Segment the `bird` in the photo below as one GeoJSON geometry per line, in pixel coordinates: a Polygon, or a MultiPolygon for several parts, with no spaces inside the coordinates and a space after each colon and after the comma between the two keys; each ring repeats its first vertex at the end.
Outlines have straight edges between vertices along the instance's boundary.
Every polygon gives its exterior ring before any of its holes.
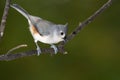
{"type": "Polygon", "coordinates": [[[42,53],[41,50],[41,49],[38,44],[38,41],[43,43],[51,45],[51,49],[52,48],[54,49],[54,53],[56,54],[58,53],[58,49],[55,44],[56,44],[62,41],[65,41],[67,33],[68,27],[67,29],[68,23],[64,24],[65,25],[61,24],[56,24],[52,22],[41,18],[36,16],[30,15],[27,11],[17,4],[11,4],[10,6],[23,15],[28,21],[29,26],[29,30],[33,37],[34,41],[36,45],[37,54],[38,56],[42,53]]]}

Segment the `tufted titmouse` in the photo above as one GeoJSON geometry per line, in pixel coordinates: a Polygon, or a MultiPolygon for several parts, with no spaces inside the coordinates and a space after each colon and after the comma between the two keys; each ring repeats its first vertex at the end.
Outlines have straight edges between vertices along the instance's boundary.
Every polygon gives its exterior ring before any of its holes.
{"type": "Polygon", "coordinates": [[[19,12],[28,20],[29,26],[30,31],[34,39],[35,45],[36,43],[37,50],[37,54],[40,55],[41,51],[41,50],[37,43],[39,41],[43,43],[50,44],[51,46],[51,48],[53,48],[55,52],[55,55],[58,51],[58,50],[56,46],[54,44],[61,42],[59,41],[64,41],[67,33],[67,24],[63,25],[59,24],[55,24],[46,20],[42,19],[42,18],[30,15],[30,14],[21,7],[19,5],[15,4],[14,4],[10,6],[19,12]]]}

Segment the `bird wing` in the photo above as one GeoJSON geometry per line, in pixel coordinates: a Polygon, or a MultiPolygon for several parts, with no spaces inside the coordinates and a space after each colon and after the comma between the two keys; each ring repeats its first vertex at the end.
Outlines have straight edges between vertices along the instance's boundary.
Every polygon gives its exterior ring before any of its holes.
{"type": "Polygon", "coordinates": [[[38,33],[42,36],[46,36],[50,34],[51,33],[53,33],[51,32],[55,29],[53,29],[54,25],[53,23],[49,22],[38,17],[32,16],[30,16],[30,17],[32,21],[33,26],[35,27],[38,33]]]}

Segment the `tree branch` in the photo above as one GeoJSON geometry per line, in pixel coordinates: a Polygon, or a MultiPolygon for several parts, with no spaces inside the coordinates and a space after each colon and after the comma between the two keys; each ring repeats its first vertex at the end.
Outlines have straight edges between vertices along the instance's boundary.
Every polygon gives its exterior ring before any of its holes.
{"type": "Polygon", "coordinates": [[[6,2],[3,14],[0,27],[0,39],[3,37],[5,26],[8,13],[10,6],[10,1],[12,0],[6,0],[6,2]]]}
{"type": "Polygon", "coordinates": [[[99,9],[93,14],[84,21],[81,23],[79,25],[67,38],[67,41],[65,42],[67,42],[73,38],[74,38],[74,36],[80,32],[84,27],[90,23],[99,15],[111,5],[113,0],[108,0],[108,2],[107,2],[99,9]]]}
{"type": "MultiPolygon", "coordinates": [[[[56,47],[58,47],[58,51],[61,53],[66,53],[64,49],[64,45],[73,38],[75,37],[75,35],[79,33],[84,27],[90,23],[99,15],[111,5],[113,0],[108,0],[108,2],[107,2],[99,9],[92,15],[84,21],[74,30],[73,31],[70,35],[68,35],[67,39],[66,37],[66,42],[62,42],[56,47]]],[[[1,55],[0,57],[0,61],[8,61],[20,58],[28,56],[37,55],[37,51],[36,50],[32,50],[30,51],[17,53],[15,54],[11,54],[13,53],[9,54],[1,55]]],[[[46,54],[49,53],[54,54],[54,50],[51,48],[44,48],[46,49],[41,49],[42,53],[42,54],[46,54]]]]}
{"type": "MultiPolygon", "coordinates": [[[[22,52],[14,54],[12,53],[0,55],[0,61],[8,61],[20,58],[30,56],[37,55],[37,51],[35,50],[29,50],[31,51],[22,52]]],[[[40,54],[49,54],[54,55],[54,50],[51,48],[44,48],[46,49],[41,48],[42,53],[40,54]]],[[[66,54],[64,51],[63,47],[61,45],[60,47],[59,45],[58,50],[60,53],[65,53],[66,54]]]]}

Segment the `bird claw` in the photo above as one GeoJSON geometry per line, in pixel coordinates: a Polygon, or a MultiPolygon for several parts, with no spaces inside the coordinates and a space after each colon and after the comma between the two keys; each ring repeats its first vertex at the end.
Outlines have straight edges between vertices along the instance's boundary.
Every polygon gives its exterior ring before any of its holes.
{"type": "Polygon", "coordinates": [[[38,57],[41,53],[41,51],[40,47],[37,47],[37,55],[38,57]]]}
{"type": "Polygon", "coordinates": [[[54,53],[57,54],[58,50],[58,49],[55,45],[51,45],[51,49],[52,47],[54,49],[54,53]]]}
{"type": "Polygon", "coordinates": [[[37,56],[39,56],[41,54],[41,50],[38,44],[37,45],[37,40],[35,40],[35,42],[37,49],[36,48],[37,52],[37,56]]]}

